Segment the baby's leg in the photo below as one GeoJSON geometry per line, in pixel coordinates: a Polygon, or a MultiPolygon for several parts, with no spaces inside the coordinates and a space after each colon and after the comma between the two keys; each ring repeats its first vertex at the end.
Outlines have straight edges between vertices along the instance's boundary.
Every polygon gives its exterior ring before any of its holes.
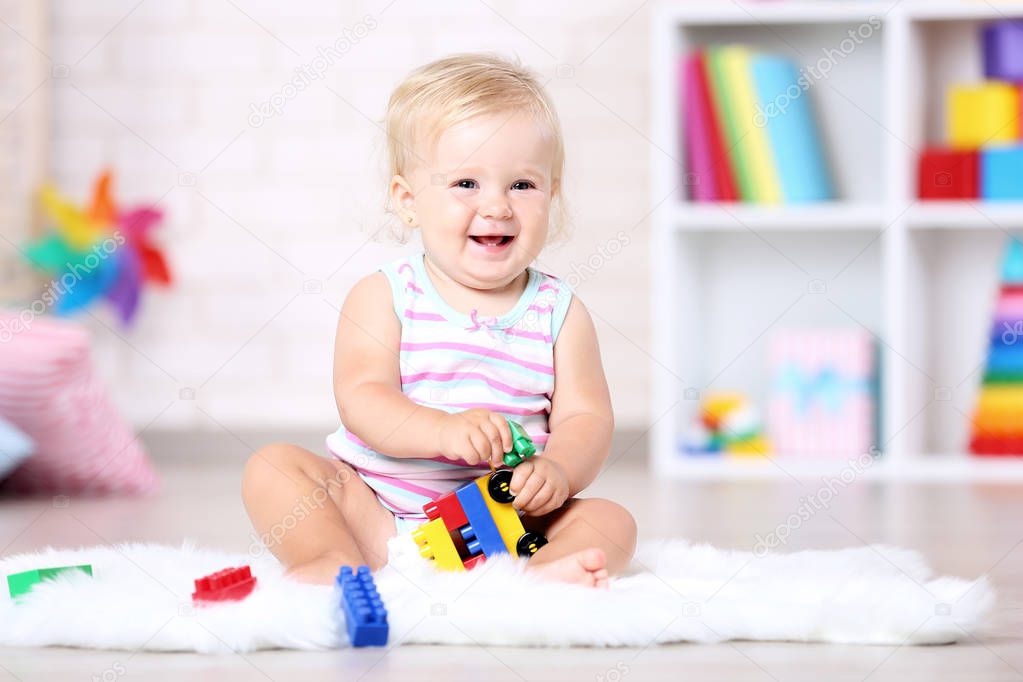
{"type": "Polygon", "coordinates": [[[539,572],[553,579],[598,587],[607,587],[608,576],[622,572],[631,560],[636,547],[637,529],[632,515],[622,506],[609,500],[597,498],[573,499],[569,500],[559,509],[540,517],[524,517],[523,522],[527,529],[543,532],[550,541],[529,559],[528,568],[539,572]]]}
{"type": "Polygon", "coordinates": [[[387,539],[394,535],[393,515],[379,503],[373,490],[346,463],[321,457],[299,447],[287,444],[271,444],[255,452],[246,464],[242,484],[242,498],[253,525],[262,542],[287,567],[289,575],[306,582],[331,583],[342,565],[368,565],[374,571],[387,563],[387,539]]]}

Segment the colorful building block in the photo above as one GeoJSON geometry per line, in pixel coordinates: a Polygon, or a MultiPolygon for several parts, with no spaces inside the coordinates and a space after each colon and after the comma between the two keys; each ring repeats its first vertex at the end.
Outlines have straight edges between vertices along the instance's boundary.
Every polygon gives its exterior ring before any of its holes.
{"type": "Polygon", "coordinates": [[[229,567],[194,581],[195,585],[195,591],[192,595],[193,603],[204,603],[242,600],[252,592],[257,582],[256,577],[252,576],[249,565],[238,567],[229,567]]]}
{"type": "Polygon", "coordinates": [[[949,144],[956,149],[974,149],[987,144],[1015,141],[1020,138],[1020,97],[1018,88],[1014,85],[995,81],[989,81],[974,85],[953,85],[948,89],[947,130],[949,144]]]}
{"type": "Polygon", "coordinates": [[[922,199],[964,199],[977,198],[979,194],[979,156],[976,150],[960,150],[932,148],[924,150],[920,157],[918,168],[918,197],[922,199]]]}
{"type": "Polygon", "coordinates": [[[14,599],[30,592],[34,586],[43,581],[52,579],[61,574],[74,571],[80,571],[92,576],[93,572],[90,564],[66,566],[35,569],[14,574],[8,575],[7,580],[10,597],[14,599]]]}
{"type": "Polygon", "coordinates": [[[984,27],[982,33],[984,64],[984,71],[987,78],[1009,81],[1023,81],[1023,20],[1006,20],[991,23],[984,27]]]}
{"type": "MultiPolygon", "coordinates": [[[[423,510],[430,520],[411,532],[423,558],[436,560],[436,566],[443,570],[467,570],[493,556],[506,552],[528,558],[547,542],[541,534],[524,530],[518,512],[510,503],[515,499],[510,490],[512,470],[502,469],[478,478],[424,505],[423,510]]],[[[513,438],[513,448],[504,455],[504,461],[513,466],[536,454],[536,449],[524,428],[516,422],[509,420],[513,438]]]]}
{"type": "Polygon", "coordinates": [[[460,487],[455,493],[468,519],[471,527],[484,555],[488,558],[504,552],[505,548],[500,532],[491,516],[478,486],[472,483],[460,487]]]}
{"type": "MultiPolygon", "coordinates": [[[[444,519],[436,518],[420,526],[412,531],[412,538],[419,547],[420,554],[423,558],[435,560],[437,567],[443,570],[454,571],[463,570],[463,562],[445,524],[444,519]]],[[[457,499],[452,497],[457,504],[457,499]]]]}
{"type": "Polygon", "coordinates": [[[335,582],[340,590],[340,606],[345,619],[348,636],[353,647],[376,646],[386,646],[389,629],[386,609],[379,595],[368,566],[358,566],[357,574],[348,566],[342,566],[335,582]]]}
{"type": "Polygon", "coordinates": [[[523,461],[533,456],[536,452],[535,446],[523,427],[515,421],[509,420],[508,422],[511,430],[513,441],[512,451],[504,454],[503,460],[506,466],[513,468],[523,461]]]}
{"type": "Polygon", "coordinates": [[[981,167],[981,198],[995,200],[1016,200],[1023,199],[1023,145],[984,148],[980,153],[981,167]]]}
{"type": "Polygon", "coordinates": [[[427,517],[432,520],[441,518],[448,531],[454,531],[463,526],[469,523],[462,508],[457,499],[453,494],[446,494],[433,501],[424,505],[423,510],[427,517]]]}

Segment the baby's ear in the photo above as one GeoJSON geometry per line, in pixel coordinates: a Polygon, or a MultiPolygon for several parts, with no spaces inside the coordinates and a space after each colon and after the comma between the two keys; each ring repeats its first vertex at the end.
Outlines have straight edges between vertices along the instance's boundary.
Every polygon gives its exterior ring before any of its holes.
{"type": "Polygon", "coordinates": [[[389,192],[391,209],[397,214],[402,223],[411,226],[415,225],[415,217],[414,212],[415,196],[407,180],[401,175],[394,175],[391,182],[389,192]]]}

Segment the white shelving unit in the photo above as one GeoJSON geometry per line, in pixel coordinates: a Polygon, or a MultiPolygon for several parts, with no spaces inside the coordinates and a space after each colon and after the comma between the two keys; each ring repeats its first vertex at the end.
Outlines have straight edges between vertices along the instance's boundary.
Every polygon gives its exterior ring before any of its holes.
{"type": "Polygon", "coordinates": [[[842,459],[798,460],[779,452],[768,460],[684,456],[678,449],[679,435],[695,414],[702,391],[717,389],[743,389],[761,406],[767,398],[765,344],[771,330],[782,326],[843,325],[869,329],[879,340],[881,372],[880,457],[867,476],[943,480],[1023,480],[1023,459],[973,459],[964,453],[986,346],[1005,233],[1023,229],[1023,203],[917,202],[915,196],[915,170],[920,149],[943,140],[944,95],[949,83],[982,79],[979,27],[987,21],[1023,17],[1023,4],[904,0],[897,2],[673,3],[660,4],[653,12],[651,38],[652,116],[652,217],[652,461],[659,474],[695,477],[819,477],[848,466],[842,459]],[[834,67],[809,90],[839,196],[834,202],[774,207],[743,204],[690,203],[685,197],[677,65],[680,56],[697,47],[740,42],[811,66],[830,53],[834,67]],[[861,26],[871,26],[870,35],[846,53],[841,42],[861,26]]]}

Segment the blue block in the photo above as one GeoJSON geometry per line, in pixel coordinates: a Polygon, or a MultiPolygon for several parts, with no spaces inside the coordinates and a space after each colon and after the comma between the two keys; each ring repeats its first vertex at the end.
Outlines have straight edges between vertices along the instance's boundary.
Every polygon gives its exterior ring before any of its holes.
{"type": "Polygon", "coordinates": [[[980,151],[981,161],[980,175],[981,197],[985,199],[1000,200],[1016,200],[1023,199],[1023,146],[1016,145],[985,148],[980,151]]]}
{"type": "Polygon", "coordinates": [[[350,566],[343,566],[335,581],[341,592],[341,609],[344,615],[349,639],[353,647],[372,646],[385,646],[388,638],[388,629],[387,612],[376,588],[368,566],[360,566],[356,575],[350,566]]]}
{"type": "Polygon", "coordinates": [[[1016,285],[1023,284],[1023,243],[1012,237],[1009,237],[1002,262],[1001,279],[1002,283],[1016,285]]]}
{"type": "Polygon", "coordinates": [[[459,531],[466,544],[466,547],[470,557],[480,554],[482,550],[479,540],[476,537],[475,531],[471,525],[467,525],[460,528],[459,531]]]}
{"type": "Polygon", "coordinates": [[[496,525],[475,482],[471,482],[456,491],[456,495],[464,511],[477,540],[482,548],[484,555],[489,558],[502,553],[507,554],[507,549],[496,525]]]}

